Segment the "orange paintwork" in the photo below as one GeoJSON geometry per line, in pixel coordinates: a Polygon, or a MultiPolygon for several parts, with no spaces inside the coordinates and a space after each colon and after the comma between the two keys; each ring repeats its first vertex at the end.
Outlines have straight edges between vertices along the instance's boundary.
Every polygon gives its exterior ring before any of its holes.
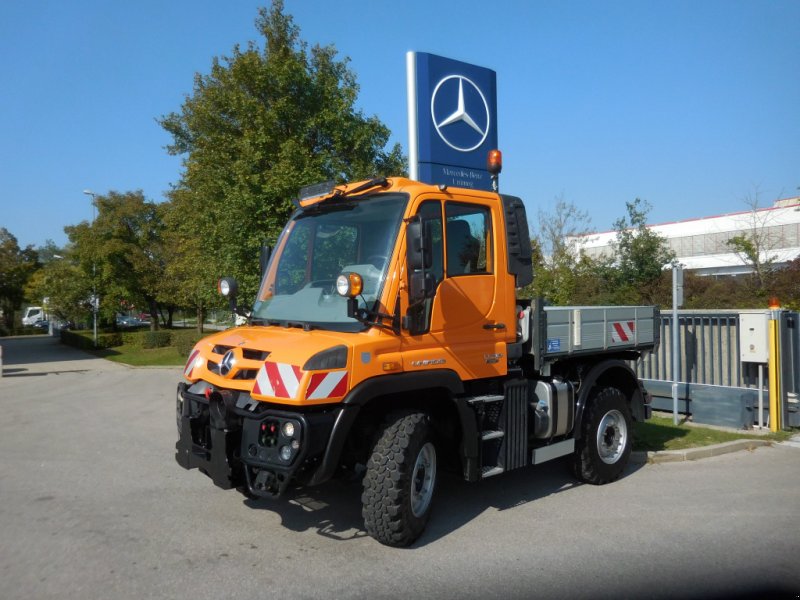
{"type": "MultiPolygon", "coordinates": [[[[506,240],[501,201],[495,193],[452,188],[441,191],[437,187],[401,178],[391,178],[389,187],[376,190],[382,192],[405,192],[411,197],[404,218],[413,216],[422,202],[427,200],[456,201],[462,204],[476,203],[489,208],[492,222],[491,245],[486,251],[489,274],[465,275],[445,279],[439,284],[431,309],[431,325],[428,333],[412,337],[405,329],[398,335],[374,327],[360,333],[344,333],[315,329],[308,331],[296,328],[249,326],[232,329],[209,336],[196,344],[202,358],[189,373],[189,381],[204,380],[217,387],[252,392],[254,379],[234,379],[240,369],[259,370],[264,361],[244,358],[239,348],[269,352],[268,361],[301,368],[315,354],[339,345],[347,346],[347,391],[368,379],[385,375],[384,365],[392,363],[391,373],[444,369],[453,370],[464,380],[506,375],[506,344],[515,341],[516,318],[513,276],[507,273],[506,240]],[[207,361],[220,362],[224,354],[213,353],[215,346],[232,347],[237,360],[234,369],[225,377],[207,369],[207,361]],[[504,329],[483,327],[503,323],[504,329]]],[[[387,269],[387,276],[380,301],[382,313],[392,313],[399,296],[401,315],[405,315],[409,305],[405,264],[405,228],[401,226],[387,269]]],[[[312,372],[300,372],[297,392],[292,399],[253,395],[255,399],[295,406],[315,405],[340,402],[342,397],[307,400],[306,393],[312,372]]],[[[274,251],[281,252],[285,243],[285,237],[274,251]]],[[[314,204],[325,199],[313,199],[303,206],[314,204]]],[[[271,271],[275,269],[277,261],[272,261],[271,271]]]]}

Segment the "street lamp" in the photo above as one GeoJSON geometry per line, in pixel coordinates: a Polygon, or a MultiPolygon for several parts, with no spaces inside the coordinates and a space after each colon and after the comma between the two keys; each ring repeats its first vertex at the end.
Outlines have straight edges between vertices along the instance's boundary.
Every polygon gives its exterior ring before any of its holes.
{"type": "MultiPolygon", "coordinates": [[[[92,263],[92,301],[93,323],[93,344],[96,350],[98,346],[97,331],[97,324],[98,300],[96,293],[96,267],[95,254],[93,250],[92,263]]],[[[91,196],[93,213],[92,220],[92,225],[94,225],[96,209],[96,194],[87,189],[82,192],[87,195],[91,196]]]]}

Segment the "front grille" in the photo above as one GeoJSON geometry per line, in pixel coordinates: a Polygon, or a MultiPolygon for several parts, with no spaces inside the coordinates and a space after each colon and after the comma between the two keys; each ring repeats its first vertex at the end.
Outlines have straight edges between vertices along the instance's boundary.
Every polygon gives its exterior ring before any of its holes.
{"type": "Polygon", "coordinates": [[[243,369],[237,373],[234,377],[234,379],[243,380],[251,380],[255,379],[258,373],[258,370],[252,369],[243,369]]]}
{"type": "Polygon", "coordinates": [[[243,358],[250,360],[260,361],[264,361],[269,356],[269,352],[246,348],[243,348],[242,353],[243,358]]]}
{"type": "Polygon", "coordinates": [[[233,348],[232,346],[219,345],[215,345],[212,350],[212,352],[219,355],[223,355],[233,348]]]}

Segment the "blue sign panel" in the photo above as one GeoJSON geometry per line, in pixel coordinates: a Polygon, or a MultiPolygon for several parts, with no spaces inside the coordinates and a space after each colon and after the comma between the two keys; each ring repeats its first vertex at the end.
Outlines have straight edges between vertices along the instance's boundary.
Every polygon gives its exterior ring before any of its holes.
{"type": "Polygon", "coordinates": [[[407,58],[409,97],[409,157],[412,178],[429,183],[443,183],[455,186],[491,190],[491,180],[486,167],[487,153],[497,147],[496,75],[492,70],[430,54],[409,52],[407,58]]]}

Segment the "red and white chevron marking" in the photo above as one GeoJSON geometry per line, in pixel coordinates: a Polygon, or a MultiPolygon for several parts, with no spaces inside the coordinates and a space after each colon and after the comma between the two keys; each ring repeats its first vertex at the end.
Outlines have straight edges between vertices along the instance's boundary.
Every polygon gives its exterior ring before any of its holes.
{"type": "Polygon", "coordinates": [[[199,350],[195,349],[191,353],[187,362],[184,369],[184,375],[187,379],[190,378],[192,372],[195,366],[195,361],[199,354],[199,350]]]}
{"type": "MultiPolygon", "coordinates": [[[[257,374],[253,389],[253,394],[279,398],[296,399],[303,374],[301,367],[293,365],[266,361],[257,374]]],[[[343,397],[347,390],[347,371],[333,371],[335,372],[312,373],[305,396],[307,400],[312,400],[343,397]]]]}
{"type": "Polygon", "coordinates": [[[253,392],[258,395],[293,399],[296,397],[302,375],[302,370],[299,366],[266,361],[258,372],[253,389],[253,392]]]}
{"type": "Polygon", "coordinates": [[[322,399],[339,397],[344,396],[347,390],[347,371],[336,371],[325,373],[313,373],[306,393],[306,399],[322,399]]]}
{"type": "Polygon", "coordinates": [[[629,342],[633,340],[635,333],[635,321],[628,321],[626,322],[611,322],[612,327],[611,338],[613,343],[629,342]]]}

